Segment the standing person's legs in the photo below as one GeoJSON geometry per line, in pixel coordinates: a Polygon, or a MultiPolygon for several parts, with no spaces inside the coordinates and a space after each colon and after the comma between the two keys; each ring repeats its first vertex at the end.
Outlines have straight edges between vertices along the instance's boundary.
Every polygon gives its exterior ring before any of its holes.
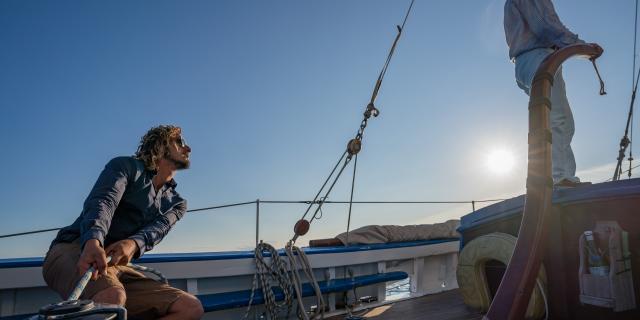
{"type": "Polygon", "coordinates": [[[557,72],[554,79],[554,84],[551,91],[551,97],[552,109],[550,115],[550,122],[552,133],[552,175],[555,184],[565,179],[574,182],[580,182],[579,178],[575,176],[576,166],[574,154],[570,145],[575,131],[574,120],[566,94],[565,83],[562,76],[562,67],[557,72]]]}
{"type": "MultiPolygon", "coordinates": [[[[579,178],[575,176],[576,165],[575,160],[570,144],[575,130],[573,116],[566,95],[565,85],[560,67],[555,76],[550,98],[552,105],[552,109],[550,113],[550,125],[552,133],[552,175],[555,184],[565,179],[571,182],[579,182],[579,178]]],[[[554,51],[550,49],[535,49],[524,53],[517,57],[515,69],[516,81],[519,87],[529,95],[533,78],[539,66],[549,54],[554,51]]]]}

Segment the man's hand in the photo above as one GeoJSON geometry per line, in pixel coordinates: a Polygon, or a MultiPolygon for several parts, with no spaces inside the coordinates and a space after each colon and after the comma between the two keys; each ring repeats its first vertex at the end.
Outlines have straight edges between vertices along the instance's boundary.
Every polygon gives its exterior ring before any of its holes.
{"type": "Polygon", "coordinates": [[[106,275],[107,262],[105,252],[101,246],[99,241],[95,239],[89,239],[85,244],[79,260],[78,259],[77,267],[80,273],[80,274],[84,274],[90,267],[94,267],[94,271],[92,275],[92,279],[95,280],[98,278],[98,274],[106,275]]]}
{"type": "Polygon", "coordinates": [[[595,43],[591,43],[589,44],[597,50],[601,52],[605,51],[604,50],[599,44],[595,43]]]}
{"type": "Polygon", "coordinates": [[[105,251],[107,255],[113,257],[109,265],[126,265],[130,262],[134,255],[138,250],[137,244],[133,240],[129,239],[125,239],[116,242],[108,246],[105,251]]]}

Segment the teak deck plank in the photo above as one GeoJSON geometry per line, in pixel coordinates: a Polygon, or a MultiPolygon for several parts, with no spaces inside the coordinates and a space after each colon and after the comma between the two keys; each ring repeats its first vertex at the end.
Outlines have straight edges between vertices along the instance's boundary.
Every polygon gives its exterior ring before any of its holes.
{"type": "MultiPolygon", "coordinates": [[[[466,306],[457,290],[451,290],[445,292],[397,302],[369,310],[363,316],[361,312],[355,313],[362,316],[366,319],[381,320],[401,319],[404,320],[419,320],[423,319],[436,320],[471,320],[482,319],[482,314],[466,306]]],[[[345,315],[328,318],[327,320],[341,320],[345,319],[345,315]]]]}

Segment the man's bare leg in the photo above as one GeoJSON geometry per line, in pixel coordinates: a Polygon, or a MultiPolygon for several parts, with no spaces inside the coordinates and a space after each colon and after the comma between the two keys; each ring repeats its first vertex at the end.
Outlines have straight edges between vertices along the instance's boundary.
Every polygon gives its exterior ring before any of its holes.
{"type": "Polygon", "coordinates": [[[204,312],[201,302],[194,296],[190,294],[184,294],[174,302],[171,305],[168,311],[168,314],[159,319],[166,320],[198,320],[203,316],[204,312]]]}
{"type": "Polygon", "coordinates": [[[119,305],[124,307],[126,300],[126,294],[124,289],[117,287],[111,287],[100,291],[91,298],[94,302],[99,303],[106,303],[119,305]]]}

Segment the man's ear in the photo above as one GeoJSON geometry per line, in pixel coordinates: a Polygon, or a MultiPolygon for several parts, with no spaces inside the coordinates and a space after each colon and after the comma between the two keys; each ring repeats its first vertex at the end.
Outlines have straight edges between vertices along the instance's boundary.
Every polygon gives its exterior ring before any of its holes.
{"type": "Polygon", "coordinates": [[[162,158],[166,159],[170,157],[170,152],[169,148],[170,148],[168,144],[166,145],[164,145],[164,144],[160,146],[159,159],[163,159],[162,158]]]}

